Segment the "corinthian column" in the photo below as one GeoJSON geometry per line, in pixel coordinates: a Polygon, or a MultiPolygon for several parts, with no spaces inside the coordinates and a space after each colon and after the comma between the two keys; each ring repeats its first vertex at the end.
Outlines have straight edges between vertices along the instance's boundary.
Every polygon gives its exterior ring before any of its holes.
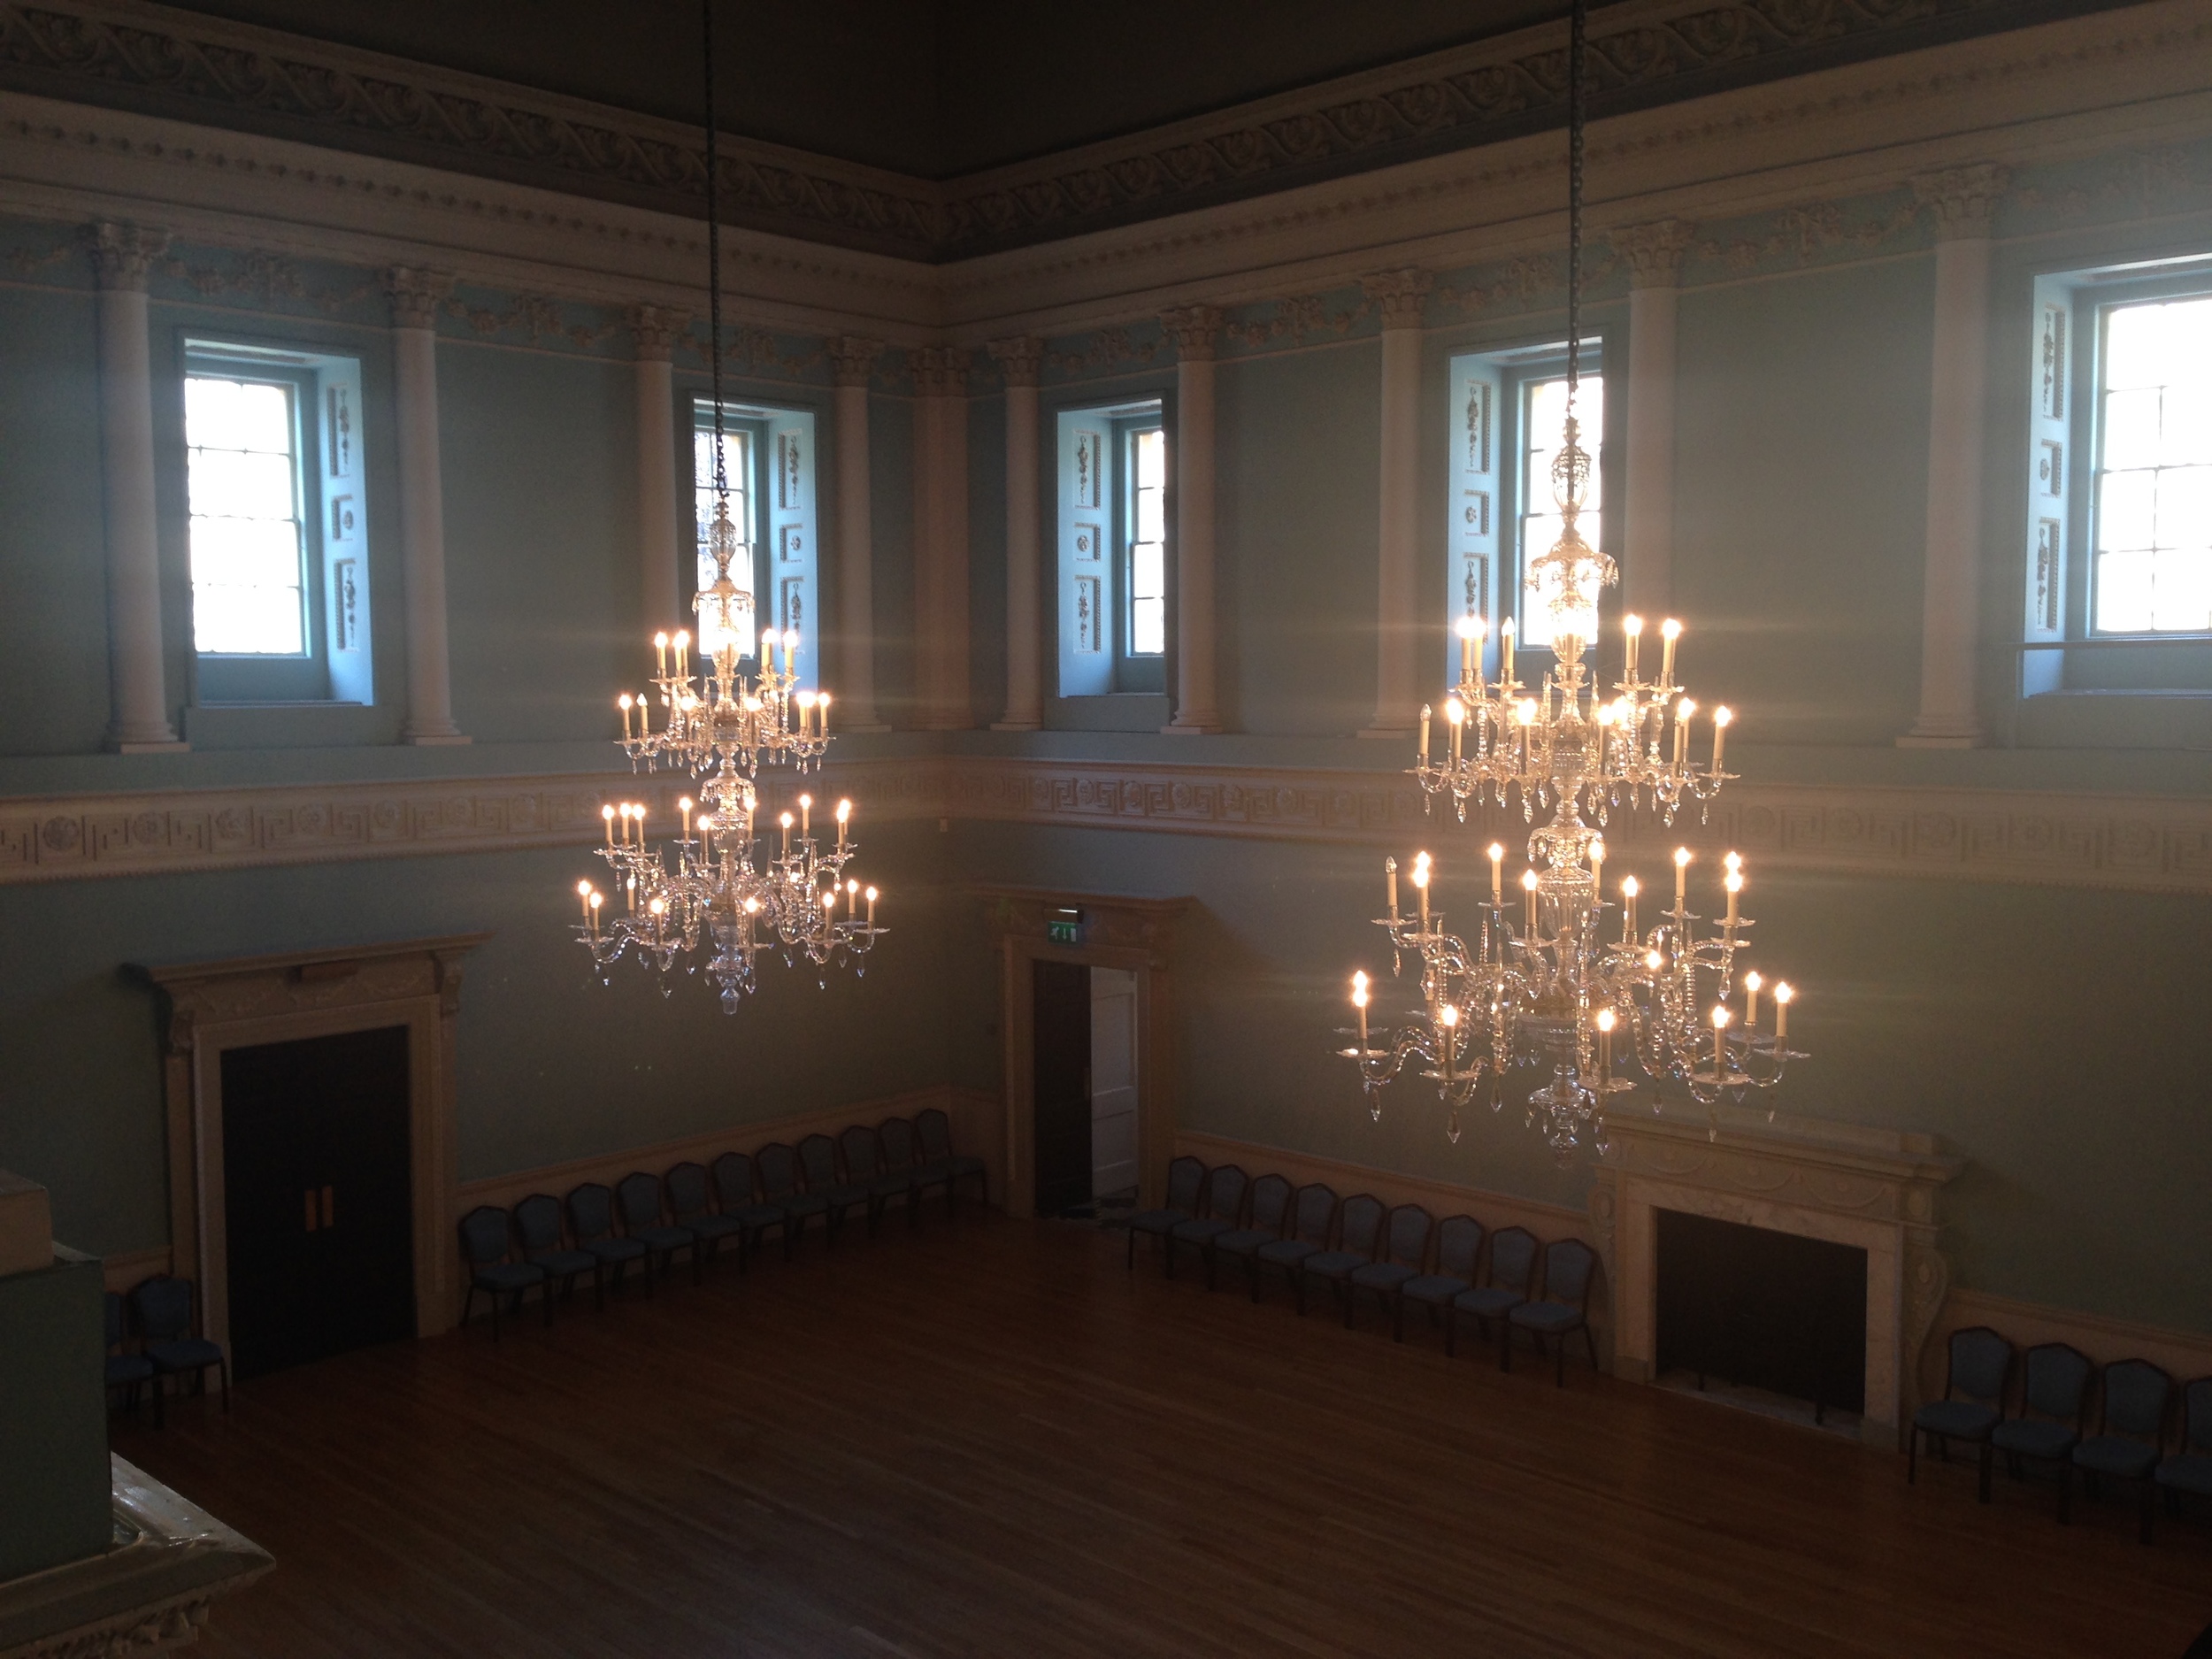
{"type": "Polygon", "coordinates": [[[1977,708],[1982,469],[1987,380],[1992,215],[2008,178],[2002,167],[1981,165],[1917,178],[1915,191],[1936,216],[1934,342],[1932,365],[1921,696],[1918,718],[1899,743],[1904,747],[1965,748],[1979,745],[1985,735],[1977,708]]]}
{"type": "Polygon", "coordinates": [[[467,743],[452,718],[448,634],[434,325],[437,307],[454,285],[452,273],[402,266],[387,269],[380,278],[393,313],[398,473],[405,590],[409,710],[402,741],[418,746],[467,743]]]}
{"type": "Polygon", "coordinates": [[[847,732],[885,730],[876,708],[873,679],[875,641],[872,610],[872,528],[869,399],[872,372],[884,348],[879,341],[845,335],[826,342],[835,368],[835,427],[837,494],[838,677],[832,687],[840,709],[839,726],[847,732]]]}
{"type": "Polygon", "coordinates": [[[673,344],[687,326],[690,313],[680,309],[634,306],[627,315],[635,358],[637,457],[637,529],[643,629],[673,626],[680,615],[679,547],[672,355],[673,344]]]}
{"type": "Polygon", "coordinates": [[[1192,306],[1162,313],[1161,320],[1178,349],[1178,396],[1175,461],[1177,598],[1176,708],[1173,720],[1162,730],[1170,734],[1207,734],[1221,732],[1216,662],[1215,356],[1221,316],[1215,307],[1192,306]]]}
{"type": "Polygon", "coordinates": [[[1039,382],[1043,347],[1040,339],[1024,337],[990,342],[989,352],[1001,367],[1006,388],[1006,700],[1004,710],[994,731],[1038,730],[1041,723],[1041,643],[1040,627],[1041,562],[1039,503],[1039,382]]]}
{"type": "Polygon", "coordinates": [[[1675,393],[1678,279],[1682,258],[1692,240],[1692,227],[1677,220],[1613,230],[1609,238],[1630,268],[1629,332],[1624,394],[1626,459],[1623,539],[1624,604],[1626,611],[1658,617],[1671,611],[1675,453],[1675,393]]]}
{"type": "Polygon", "coordinates": [[[1382,311],[1378,566],[1377,695],[1372,719],[1358,734],[1365,738],[1401,738],[1412,734],[1417,718],[1416,499],[1421,336],[1424,302],[1433,280],[1425,270],[1407,269],[1365,278],[1363,286],[1368,297],[1379,303],[1382,311]]]}
{"type": "Polygon", "coordinates": [[[920,726],[932,730],[966,730],[972,723],[968,673],[969,615],[965,388],[969,353],[963,348],[926,348],[915,353],[918,394],[916,422],[916,674],[920,726]]]}
{"type": "Polygon", "coordinates": [[[106,745],[123,754],[184,749],[170,720],[165,690],[155,495],[147,284],[152,262],[167,249],[168,233],[126,224],[101,223],[90,227],[91,256],[98,288],[99,393],[111,674],[111,716],[106,745]]]}

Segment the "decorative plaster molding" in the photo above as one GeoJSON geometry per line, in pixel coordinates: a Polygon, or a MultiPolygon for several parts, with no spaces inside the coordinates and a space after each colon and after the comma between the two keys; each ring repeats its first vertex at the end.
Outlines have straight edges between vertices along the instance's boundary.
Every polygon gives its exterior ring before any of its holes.
{"type": "Polygon", "coordinates": [[[676,341],[686,336],[691,321],[690,312],[686,309],[641,305],[629,307],[625,319],[633,341],[634,356],[641,361],[671,361],[676,341]]]}
{"type": "Polygon", "coordinates": [[[1674,219],[1650,224],[1617,227],[1605,233],[1618,255],[1628,264],[1631,288],[1671,288],[1678,284],[1684,255],[1695,241],[1694,227],[1674,219]]]}
{"type": "Polygon", "coordinates": [[[392,266],[380,273],[380,282],[390,303],[393,327],[434,329],[438,312],[455,285],[455,277],[449,273],[408,266],[392,266]]]}
{"type": "Polygon", "coordinates": [[[1175,343],[1179,361],[1204,361],[1215,358],[1224,314],[1215,306],[1194,305],[1162,311],[1157,320],[1175,343]]]}
{"type": "Polygon", "coordinates": [[[1916,200],[1934,211],[1939,241],[1990,237],[1995,210],[2009,185],[2009,170],[2001,165],[1984,163],[1917,177],[1912,180],[1916,200]]]}
{"type": "Polygon", "coordinates": [[[1432,273],[1417,267],[1370,275],[1362,280],[1362,289],[1367,299],[1379,307],[1383,329],[1419,328],[1423,324],[1426,298],[1435,285],[1432,273]]]}
{"type": "Polygon", "coordinates": [[[884,342],[873,339],[847,335],[832,338],[826,342],[826,349],[833,365],[835,383],[840,386],[870,387],[874,369],[885,349],[884,342]]]}
{"type": "Polygon", "coordinates": [[[964,347],[926,347],[910,354],[916,396],[929,397],[962,396],[967,393],[967,374],[972,355],[964,347]]]}
{"type": "Polygon", "coordinates": [[[1007,386],[1033,387],[1039,384],[1045,348],[1043,341],[1029,336],[1019,336],[1014,338],[990,342],[987,347],[990,357],[998,365],[1003,383],[1007,386]]]}
{"type": "Polygon", "coordinates": [[[155,264],[167,249],[170,238],[167,231],[126,223],[102,221],[88,227],[86,236],[96,280],[101,288],[145,291],[155,264]]]}

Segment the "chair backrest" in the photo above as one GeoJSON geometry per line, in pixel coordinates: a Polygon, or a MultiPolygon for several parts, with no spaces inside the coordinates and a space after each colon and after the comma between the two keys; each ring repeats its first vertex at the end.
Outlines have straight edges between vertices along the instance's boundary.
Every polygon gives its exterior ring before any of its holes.
{"type": "Polygon", "coordinates": [[[1389,1262],[1419,1271],[1425,1264],[1433,1220],[1423,1206],[1408,1204],[1397,1206],[1390,1211],[1386,1232],[1386,1258],[1389,1262]]]}
{"type": "Polygon", "coordinates": [[[719,1208],[726,1214],[755,1203],[753,1160],[747,1154],[729,1152],[717,1157],[711,1169],[719,1208]]]}
{"type": "Polygon", "coordinates": [[[759,1148],[753,1157],[762,1195],[770,1202],[789,1196],[797,1190],[798,1172],[796,1153],[786,1143],[771,1143],[759,1148]]]}
{"type": "Polygon", "coordinates": [[[923,1162],[933,1162],[952,1156],[949,1118],[943,1110],[932,1107],[918,1114],[915,1121],[923,1162]]]}
{"type": "Polygon", "coordinates": [[[612,1233],[612,1193],[603,1183],[587,1182],[572,1189],[566,1197],[572,1235],[580,1244],[605,1239],[612,1233]]]}
{"type": "Polygon", "coordinates": [[[1232,1164],[1215,1167],[1206,1183],[1206,1214],[1234,1224],[1240,1217],[1250,1178],[1240,1166],[1232,1164]]]}
{"type": "Polygon", "coordinates": [[[1193,1156],[1184,1156],[1173,1159],[1169,1165],[1165,1205],[1171,1209],[1195,1214],[1206,1170],[1202,1161],[1193,1156]]]}
{"type": "Polygon", "coordinates": [[[808,1191],[815,1193],[825,1192],[837,1185],[835,1164],[835,1145],[830,1135],[816,1133],[804,1136],[798,1144],[797,1155],[808,1191]]]}
{"type": "Polygon", "coordinates": [[[1298,1240],[1320,1246],[1325,1245],[1332,1231],[1339,1201],[1334,1190],[1325,1184],[1314,1183],[1298,1189],[1294,1208],[1294,1224],[1292,1236],[1298,1240]]]}
{"type": "Polygon", "coordinates": [[[1491,1239],[1490,1282],[1494,1286],[1509,1289],[1525,1296],[1528,1295],[1538,1250],[1538,1240],[1525,1229],[1516,1226],[1499,1230],[1491,1239]]]}
{"type": "Polygon", "coordinates": [[[1480,1223],[1471,1217],[1463,1215],[1448,1217],[1438,1227],[1437,1272],[1471,1282],[1486,1231],[1480,1223]]]}
{"type": "Polygon", "coordinates": [[[851,1125],[842,1131],[839,1138],[848,1179],[856,1182],[872,1179],[881,1172],[881,1151],[878,1131],[866,1125],[851,1125]]]}
{"type": "Polygon", "coordinates": [[[2085,1410],[2093,1365],[2088,1356],[2067,1343],[2053,1342],[2031,1347],[2024,1355],[2024,1408],[2048,1418],[2073,1423],[2079,1430],[2085,1410]]]}
{"type": "Polygon", "coordinates": [[[2212,1454],[2212,1377],[2192,1380],[2185,1387],[2183,1430],[2180,1449],[2185,1454],[2212,1454]]]}
{"type": "Polygon", "coordinates": [[[2014,1347],[2001,1334],[1985,1325],[1955,1330],[1948,1342],[1949,1369],[1945,1398],[1958,1396],[1993,1405],[2001,1403],[2014,1359],[2014,1347]]]}
{"type": "Polygon", "coordinates": [[[124,1299],[120,1294],[110,1291],[104,1294],[105,1347],[111,1349],[119,1348],[125,1341],[126,1334],[124,1299]]]}
{"type": "Polygon", "coordinates": [[[1293,1189],[1288,1180],[1280,1175],[1268,1174],[1259,1178],[1252,1185],[1249,1225],[1255,1229],[1281,1236],[1288,1214],[1293,1189]]]}
{"type": "Polygon", "coordinates": [[[694,1160],[678,1163],[667,1171],[664,1180],[671,1211],[679,1225],[687,1225],[692,1220],[708,1212],[710,1207],[708,1174],[705,1168],[694,1160]]]}
{"type": "Polygon", "coordinates": [[[662,1225],[662,1190],[660,1179],[644,1171],[635,1171],[623,1178],[616,1189],[626,1231],[633,1234],[662,1225]]]}
{"type": "Polygon", "coordinates": [[[1545,1248],[1545,1299],[1550,1302],[1573,1304],[1586,1309],[1596,1257],[1590,1247],[1577,1239],[1555,1240],[1545,1248]]]}
{"type": "Polygon", "coordinates": [[[1371,1194],[1360,1194],[1344,1201],[1340,1214],[1339,1250],[1371,1260],[1377,1254],[1386,1211],[1381,1201],[1371,1194]]]}
{"type": "Polygon", "coordinates": [[[902,1118],[894,1118],[886,1120],[877,1128],[886,1172],[903,1171],[915,1163],[916,1129],[911,1120],[902,1118]]]}
{"type": "Polygon", "coordinates": [[[507,1256],[510,1247],[510,1217],[505,1209],[484,1204],[471,1210],[459,1219],[458,1228],[464,1256],[472,1267],[502,1262],[507,1256]]]}
{"type": "Polygon", "coordinates": [[[151,1341],[173,1340],[188,1334],[192,1317],[192,1287],[189,1281],[165,1275],[156,1275],[140,1282],[130,1294],[142,1336],[151,1341]]]}
{"type": "Polygon", "coordinates": [[[561,1238],[561,1209],[559,1201],[551,1194],[534,1194],[519,1202],[514,1210],[514,1224],[526,1250],[537,1251],[559,1248],[561,1238]]]}
{"type": "Polygon", "coordinates": [[[2103,1374],[2103,1425],[2105,1432],[2152,1440],[2162,1447],[2166,1412],[2173,1385],[2171,1376],[2162,1368],[2146,1360],[2131,1359],[2108,1364],[2103,1374]]]}

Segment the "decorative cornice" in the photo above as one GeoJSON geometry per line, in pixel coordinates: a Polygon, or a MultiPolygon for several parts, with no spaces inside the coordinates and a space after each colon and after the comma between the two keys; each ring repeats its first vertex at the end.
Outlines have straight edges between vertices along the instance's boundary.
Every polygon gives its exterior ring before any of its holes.
{"type": "Polygon", "coordinates": [[[1684,256],[1695,241],[1694,227],[1679,220],[1667,219],[1655,223],[1616,228],[1605,233],[1618,256],[1627,263],[1631,288],[1671,288],[1678,284],[1684,256]]]}
{"type": "Polygon", "coordinates": [[[1984,163],[1914,178],[1912,183],[1916,201],[1934,211],[1938,241],[1985,238],[1990,237],[1995,209],[2008,187],[2010,176],[2005,166],[1984,163]]]}
{"type": "Polygon", "coordinates": [[[434,329],[441,306],[455,287],[455,276],[450,273],[409,266],[391,266],[379,273],[379,282],[389,301],[394,328],[434,329]]]}
{"type": "Polygon", "coordinates": [[[874,339],[849,335],[832,338],[826,342],[826,349],[833,365],[835,384],[841,387],[867,387],[871,385],[874,368],[885,349],[884,342],[874,339]]]}
{"type": "Polygon", "coordinates": [[[1363,277],[1361,286],[1366,298],[1379,307],[1383,329],[1419,328],[1423,323],[1426,297],[1434,286],[1434,276],[1425,269],[1409,268],[1363,277]]]}
{"type": "MultiPolygon", "coordinates": [[[[672,821],[682,780],[608,773],[94,795],[0,800],[0,884],[591,843],[603,833],[598,808],[607,799],[641,800],[672,821]]],[[[2212,799],[1923,787],[1790,785],[1738,785],[1717,799],[1708,823],[1615,817],[1607,834],[1617,858],[1657,859],[1679,841],[1701,849],[1737,848],[1755,866],[2142,892],[2212,895],[2212,799]]],[[[1425,815],[1420,791],[1403,772],[921,756],[832,764],[836,785],[870,821],[948,818],[1402,849],[1410,838],[1487,838],[1486,823],[1459,831],[1425,815]]]]}
{"type": "Polygon", "coordinates": [[[1205,305],[1192,305],[1160,312],[1158,321],[1175,343],[1179,361],[1210,361],[1216,357],[1224,313],[1217,308],[1205,305]]]}
{"type": "Polygon", "coordinates": [[[676,342],[687,335],[692,314],[686,309],[642,305],[628,307],[625,319],[633,342],[634,357],[641,361],[671,361],[676,342]]]}
{"type": "Polygon", "coordinates": [[[103,288],[144,292],[155,265],[169,247],[170,236],[167,231],[132,224],[101,221],[88,227],[85,234],[96,284],[103,288]]]}
{"type": "Polygon", "coordinates": [[[988,354],[998,365],[1003,383],[1009,387],[1036,387],[1039,383],[1045,350],[1044,342],[1033,337],[1022,336],[987,342],[988,354]]]}

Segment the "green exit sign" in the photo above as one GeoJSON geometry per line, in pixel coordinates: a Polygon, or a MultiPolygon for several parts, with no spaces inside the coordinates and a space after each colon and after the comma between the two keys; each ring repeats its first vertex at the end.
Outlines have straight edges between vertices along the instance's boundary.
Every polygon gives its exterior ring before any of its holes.
{"type": "Polygon", "coordinates": [[[1056,944],[1074,945],[1079,942],[1079,922],[1070,919],[1048,918],[1048,940],[1056,944]]]}

